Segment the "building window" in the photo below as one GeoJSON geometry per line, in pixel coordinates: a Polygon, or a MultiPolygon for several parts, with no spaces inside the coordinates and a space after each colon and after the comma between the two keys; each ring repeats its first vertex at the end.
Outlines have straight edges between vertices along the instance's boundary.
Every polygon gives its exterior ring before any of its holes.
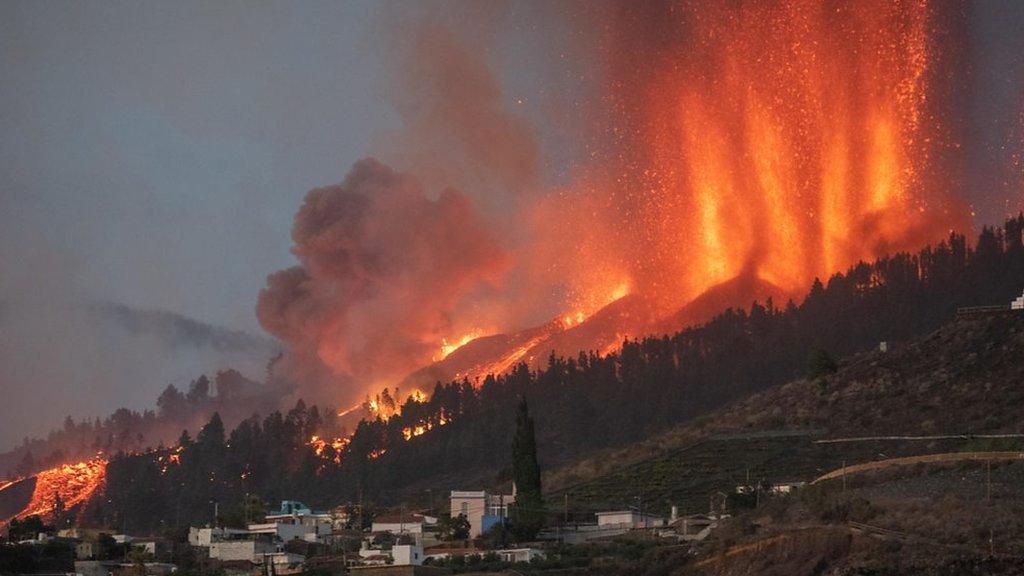
{"type": "Polygon", "coordinates": [[[460,513],[468,517],[468,502],[461,502],[460,505],[460,513]]]}

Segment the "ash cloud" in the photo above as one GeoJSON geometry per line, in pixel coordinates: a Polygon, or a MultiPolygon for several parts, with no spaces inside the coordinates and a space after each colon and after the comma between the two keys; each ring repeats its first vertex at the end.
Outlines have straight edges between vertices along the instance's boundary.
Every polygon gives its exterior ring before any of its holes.
{"type": "Polygon", "coordinates": [[[270,275],[257,303],[257,317],[263,327],[286,343],[290,351],[283,364],[283,375],[301,380],[306,397],[335,399],[346,391],[336,386],[343,381],[355,381],[366,386],[391,379],[431,360],[443,338],[450,337],[457,318],[471,312],[472,296],[499,283],[510,262],[508,253],[490,232],[464,193],[446,188],[435,198],[429,197],[417,178],[396,171],[372,158],[357,162],[341,184],[310,190],[294,220],[292,251],[301,264],[270,275]],[[318,382],[322,396],[308,386],[318,382]]]}
{"type": "MultiPolygon", "coordinates": [[[[508,200],[538,186],[541,169],[541,154],[533,128],[527,120],[510,112],[499,82],[482,56],[479,44],[475,48],[445,25],[428,21],[399,26],[390,52],[392,64],[389,94],[403,122],[403,129],[385,138],[384,148],[395,161],[431,185],[454,186],[472,189],[473,198],[486,208],[504,208],[509,206],[508,200]]],[[[484,39],[479,39],[485,46],[490,44],[484,39]]]]}

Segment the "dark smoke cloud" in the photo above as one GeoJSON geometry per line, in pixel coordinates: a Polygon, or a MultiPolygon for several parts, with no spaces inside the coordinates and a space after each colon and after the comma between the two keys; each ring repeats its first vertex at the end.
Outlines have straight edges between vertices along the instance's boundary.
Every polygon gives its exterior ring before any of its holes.
{"type": "Polygon", "coordinates": [[[429,198],[416,178],[398,172],[371,158],[356,163],[342,184],[310,190],[296,216],[293,229],[293,252],[302,264],[271,275],[258,300],[257,316],[264,328],[288,344],[290,353],[285,365],[290,374],[307,381],[351,378],[365,386],[402,374],[435,356],[442,338],[451,337],[454,316],[473,292],[497,284],[510,263],[507,253],[488,231],[464,194],[445,188],[436,199],[429,198]]]}

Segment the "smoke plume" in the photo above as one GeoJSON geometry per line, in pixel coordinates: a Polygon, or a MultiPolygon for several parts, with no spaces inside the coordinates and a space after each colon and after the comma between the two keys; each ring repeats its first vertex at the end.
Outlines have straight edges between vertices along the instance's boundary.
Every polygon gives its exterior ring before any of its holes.
{"type": "Polygon", "coordinates": [[[444,189],[436,199],[429,198],[416,178],[394,171],[373,158],[357,162],[342,184],[310,190],[295,218],[293,230],[294,254],[302,264],[271,275],[256,307],[259,320],[267,330],[290,345],[288,364],[306,379],[322,377],[321,365],[336,377],[354,377],[366,383],[394,377],[431,360],[443,338],[449,337],[460,315],[470,314],[466,297],[497,283],[509,264],[508,254],[489,233],[465,196],[454,189],[444,189]]]}

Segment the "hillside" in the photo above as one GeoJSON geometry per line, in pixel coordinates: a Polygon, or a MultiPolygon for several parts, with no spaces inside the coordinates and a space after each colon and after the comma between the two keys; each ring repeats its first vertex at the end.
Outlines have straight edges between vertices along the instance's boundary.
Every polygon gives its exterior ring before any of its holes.
{"type": "Polygon", "coordinates": [[[727,499],[732,515],[715,537],[698,547],[695,557],[672,574],[895,574],[1015,574],[1024,548],[1020,518],[1024,511],[1024,463],[1018,461],[1024,452],[1020,411],[1024,373],[1024,312],[1005,312],[954,320],[927,335],[881,351],[856,354],[840,362],[837,372],[824,378],[795,380],[751,395],[644,442],[607,452],[551,473],[547,480],[549,502],[567,502],[581,519],[589,512],[635,506],[663,515],[675,504],[683,514],[706,512],[718,493],[727,499]],[[876,470],[839,474],[787,497],[761,496],[758,507],[735,496],[736,485],[811,482],[840,467],[868,463],[876,470]]]}
{"type": "Polygon", "coordinates": [[[1021,409],[1024,393],[1024,312],[1007,312],[954,321],[923,338],[890,348],[888,352],[875,351],[857,355],[842,363],[838,372],[820,381],[800,380],[750,396],[709,417],[707,428],[759,429],[823,427],[832,435],[905,434],[962,434],[1024,431],[1021,409]]]}
{"type": "MultiPolygon", "coordinates": [[[[1010,312],[954,320],[924,337],[896,345],[890,343],[888,352],[873,351],[857,354],[839,362],[838,372],[819,380],[799,379],[755,393],[641,442],[598,454],[550,473],[548,485],[562,493],[569,486],[600,479],[617,467],[627,469],[639,462],[648,467],[675,454],[730,438],[734,451],[742,443],[764,444],[769,451],[775,437],[786,436],[790,447],[828,438],[907,435],[928,436],[1013,433],[1024,432],[1020,417],[1024,377],[1024,312],[1010,312]]],[[[960,440],[932,441],[879,441],[868,444],[884,445],[887,455],[968,443],[960,440]]],[[[830,444],[831,454],[819,447],[804,456],[831,466],[843,458],[844,443],[830,444]]],[[[856,451],[845,455],[856,462],[856,451]]]]}

